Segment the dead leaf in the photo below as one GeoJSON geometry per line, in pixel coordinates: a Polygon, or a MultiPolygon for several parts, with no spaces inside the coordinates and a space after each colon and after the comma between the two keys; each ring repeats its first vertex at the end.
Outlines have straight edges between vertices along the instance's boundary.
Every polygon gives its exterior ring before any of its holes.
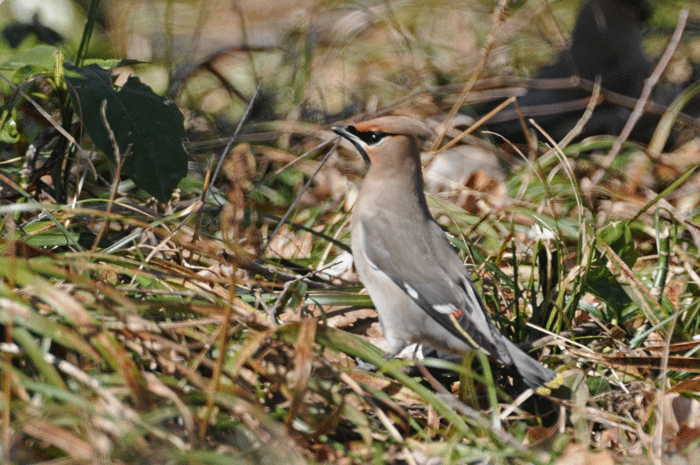
{"type": "Polygon", "coordinates": [[[591,452],[579,444],[572,444],[567,446],[562,457],[556,462],[556,465],[589,465],[593,464],[598,465],[614,465],[614,461],[612,456],[609,451],[591,452]]]}

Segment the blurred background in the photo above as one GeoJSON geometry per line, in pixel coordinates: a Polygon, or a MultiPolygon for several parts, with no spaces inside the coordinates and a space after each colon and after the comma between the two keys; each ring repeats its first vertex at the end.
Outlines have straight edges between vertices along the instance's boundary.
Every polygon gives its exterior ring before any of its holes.
{"type": "MultiPolygon", "coordinates": [[[[659,437],[666,452],[699,464],[697,415],[680,415],[664,389],[698,393],[698,346],[692,339],[700,332],[700,166],[698,76],[700,76],[700,3],[697,0],[512,0],[500,16],[494,0],[102,0],[86,61],[109,67],[118,88],[135,74],[184,115],[189,172],[170,198],[157,202],[94,150],[91,140],[79,129],[64,80],[51,74],[57,45],[69,62],[77,56],[90,2],[87,0],[0,0],[0,73],[30,93],[37,107],[1,80],[0,184],[3,242],[0,242],[0,297],[15,307],[15,334],[25,335],[16,352],[3,352],[15,378],[4,384],[3,446],[12,463],[553,463],[570,445],[581,448],[579,461],[562,459],[558,463],[614,463],[587,455],[589,447],[610,450],[620,461],[663,463],[649,455],[659,437]],[[558,336],[543,344],[541,360],[580,381],[583,410],[578,404],[566,411],[571,422],[543,422],[518,410],[490,433],[485,418],[478,427],[454,427],[463,420],[419,382],[402,377],[395,365],[384,373],[356,369],[354,356],[374,356],[381,363],[377,349],[357,342],[382,340],[375,313],[351,269],[349,215],[366,165],[328,129],[340,121],[356,121],[387,112],[420,118],[445,137],[439,150],[424,152],[429,208],[455,239],[500,329],[517,343],[544,336],[529,322],[558,336]],[[495,123],[505,110],[467,137],[461,132],[510,95],[518,95],[524,113],[531,104],[553,104],[539,121],[558,140],[583,115],[591,88],[575,111],[557,113],[572,96],[561,84],[553,88],[534,82],[601,67],[616,95],[608,93],[588,128],[559,153],[541,131],[526,133],[517,117],[495,123]],[[690,10],[687,25],[652,97],[660,104],[615,156],[610,157],[642,87],[669,43],[684,8],[690,10]],[[67,359],[99,381],[56,372],[43,350],[67,359]],[[670,103],[687,95],[688,114],[660,120],[670,103]],[[70,154],[60,124],[78,140],[80,157],[61,167],[70,154]],[[677,342],[668,370],[659,370],[659,356],[677,342]],[[541,461],[521,444],[540,444],[550,455],[541,461]],[[64,198],[50,197],[64,180],[64,198]],[[614,31],[605,43],[595,31],[614,31]],[[590,12],[577,27],[579,11],[590,12]]],[[[499,397],[508,402],[520,392],[507,375],[498,376],[499,397]]],[[[484,411],[499,408],[482,394],[470,405],[484,411]]],[[[182,130],[155,132],[179,146],[182,130]]],[[[468,395],[458,382],[448,385],[458,395],[468,395]]]]}
{"type": "MultiPolygon", "coordinates": [[[[253,119],[276,119],[323,120],[332,115],[347,116],[387,104],[417,87],[465,83],[477,66],[486,40],[494,25],[495,1],[424,1],[420,0],[382,1],[243,0],[239,1],[101,1],[98,33],[92,42],[90,56],[139,60],[144,63],[129,68],[158,93],[166,94],[198,115],[205,115],[225,126],[239,120],[259,85],[262,98],[254,110],[253,119]]],[[[482,78],[498,75],[532,77],[538,67],[554,61],[558,53],[566,47],[582,2],[530,0],[509,2],[506,21],[499,29],[482,78]]],[[[80,39],[88,2],[71,0],[7,0],[0,5],[0,26],[5,30],[0,59],[5,59],[18,51],[9,47],[10,39],[22,50],[40,42],[39,34],[47,29],[60,36],[68,50],[75,50],[80,39]],[[25,36],[8,37],[8,27],[25,25],[25,36]]],[[[700,58],[700,5],[692,1],[663,0],[649,3],[650,17],[643,25],[643,47],[652,62],[663,52],[683,7],[691,8],[690,17],[682,41],[663,79],[673,82],[687,81],[700,58]]],[[[414,102],[417,111],[429,115],[436,100],[414,102]]]]}

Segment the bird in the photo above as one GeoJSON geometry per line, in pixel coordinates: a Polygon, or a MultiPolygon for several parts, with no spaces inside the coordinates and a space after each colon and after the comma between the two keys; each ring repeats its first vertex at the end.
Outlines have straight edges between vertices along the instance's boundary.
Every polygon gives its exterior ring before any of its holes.
{"type": "Polygon", "coordinates": [[[351,248],[356,269],[375,307],[388,344],[386,359],[391,359],[411,343],[428,344],[437,349],[458,354],[477,348],[521,376],[526,385],[540,394],[547,394],[561,386],[563,380],[560,374],[542,365],[519,348],[498,331],[487,310],[461,259],[444,232],[430,213],[424,191],[420,155],[420,142],[435,134],[426,124],[413,118],[398,116],[386,116],[346,126],[333,126],[332,130],[353,144],[368,166],[367,172],[351,214],[351,248]]]}

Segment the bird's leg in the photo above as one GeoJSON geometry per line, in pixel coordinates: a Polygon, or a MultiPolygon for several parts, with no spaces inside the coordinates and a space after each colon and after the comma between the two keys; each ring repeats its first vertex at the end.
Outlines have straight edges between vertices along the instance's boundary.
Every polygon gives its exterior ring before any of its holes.
{"type": "MultiPolygon", "coordinates": [[[[359,357],[356,357],[356,367],[363,370],[373,372],[377,371],[377,367],[373,364],[370,363],[363,360],[359,357]]],[[[383,358],[388,361],[396,357],[402,350],[396,351],[390,351],[383,354],[383,358]]]]}
{"type": "Polygon", "coordinates": [[[356,364],[356,368],[367,371],[372,372],[378,371],[377,370],[377,366],[371,363],[367,362],[363,360],[358,356],[359,357],[355,357],[356,364]]]}

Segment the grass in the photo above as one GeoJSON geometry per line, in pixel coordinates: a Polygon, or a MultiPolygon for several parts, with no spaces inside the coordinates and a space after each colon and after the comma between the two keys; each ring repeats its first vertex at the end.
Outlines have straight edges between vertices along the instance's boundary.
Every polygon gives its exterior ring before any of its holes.
{"type": "MultiPolygon", "coordinates": [[[[347,265],[350,207],[363,164],[356,154],[337,145],[328,126],[352,114],[388,111],[416,116],[435,125],[444,121],[494,29],[491,4],[479,3],[455,10],[461,15],[450,31],[439,28],[457,6],[412,3],[410,8],[390,3],[364,8],[335,4],[315,12],[319,18],[353,9],[369,22],[352,33],[312,42],[310,22],[291,31],[288,49],[235,54],[234,65],[248,71],[224,97],[212,61],[197,68],[175,95],[191,123],[189,152],[210,175],[222,154],[227,157],[213,184],[191,172],[168,205],[155,205],[125,182],[110,209],[105,201],[111,189],[108,174],[88,180],[76,204],[60,205],[17,186],[16,165],[7,164],[2,179],[20,199],[1,203],[0,316],[5,338],[2,348],[2,449],[6,463],[181,463],[185,464],[248,463],[475,463],[662,463],[677,455],[692,463],[700,453],[697,419],[685,414],[697,408],[700,293],[698,163],[692,144],[650,160],[639,145],[628,143],[597,186],[589,183],[616,140],[615,136],[592,138],[553,151],[544,141],[522,160],[507,156],[502,179],[488,177],[484,189],[475,189],[474,179],[430,195],[429,206],[464,257],[501,331],[517,342],[528,341],[541,361],[563,373],[573,394],[568,401],[518,397],[523,388],[499,367],[474,353],[460,363],[432,359],[385,361],[373,343],[380,340],[371,303],[347,265]],[[247,112],[249,117],[227,153],[228,119],[238,121],[247,112]],[[473,30],[471,47],[453,32],[468,24],[473,30]],[[355,356],[378,366],[376,374],[356,369],[355,356]]],[[[529,2],[508,12],[502,30],[517,55],[525,39],[539,44],[543,37],[528,32],[521,24],[544,14],[529,2]]],[[[491,72],[507,49],[497,42],[483,72],[491,72]]],[[[503,157],[494,137],[478,135],[479,142],[503,157]]],[[[507,66],[519,65],[534,57],[516,56],[507,66]]],[[[556,15],[573,14],[555,2],[556,15]]]]}

